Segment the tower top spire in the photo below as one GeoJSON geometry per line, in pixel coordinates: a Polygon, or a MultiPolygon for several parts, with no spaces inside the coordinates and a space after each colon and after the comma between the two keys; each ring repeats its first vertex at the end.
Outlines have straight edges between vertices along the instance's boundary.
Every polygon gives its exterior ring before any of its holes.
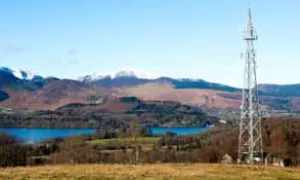
{"type": "Polygon", "coordinates": [[[248,25],[245,37],[244,39],[247,40],[256,40],[257,38],[257,37],[254,30],[252,16],[251,10],[249,7],[248,12],[248,25]]]}
{"type": "Polygon", "coordinates": [[[249,7],[248,12],[248,28],[253,28],[252,17],[251,10],[249,7]]]}
{"type": "Polygon", "coordinates": [[[249,7],[248,12],[248,31],[249,35],[253,35],[253,26],[252,17],[251,10],[249,7]]]}

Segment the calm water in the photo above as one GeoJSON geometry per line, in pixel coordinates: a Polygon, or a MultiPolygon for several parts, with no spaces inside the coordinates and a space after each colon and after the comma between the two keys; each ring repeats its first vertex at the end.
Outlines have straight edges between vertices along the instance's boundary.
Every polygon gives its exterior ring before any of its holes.
{"type": "Polygon", "coordinates": [[[25,143],[35,143],[43,141],[48,139],[55,138],[62,138],[74,135],[87,134],[95,133],[97,129],[35,129],[17,128],[0,128],[0,132],[3,132],[14,136],[21,140],[25,143]]]}
{"type": "MultiPolygon", "coordinates": [[[[75,135],[86,134],[91,134],[96,132],[96,129],[39,129],[13,128],[0,128],[0,132],[3,132],[12,135],[21,140],[25,143],[37,143],[48,139],[55,138],[62,138],[75,135]]],[[[165,134],[167,132],[172,132],[177,134],[178,135],[197,134],[197,133],[205,131],[211,128],[212,127],[196,127],[178,128],[158,127],[155,127],[151,128],[152,133],[157,135],[161,134],[165,134]]]]}
{"type": "Polygon", "coordinates": [[[164,127],[155,127],[151,128],[153,134],[158,135],[165,134],[167,132],[172,132],[177,134],[178,135],[196,134],[210,129],[213,128],[210,126],[206,126],[208,127],[182,127],[178,128],[164,127]]]}

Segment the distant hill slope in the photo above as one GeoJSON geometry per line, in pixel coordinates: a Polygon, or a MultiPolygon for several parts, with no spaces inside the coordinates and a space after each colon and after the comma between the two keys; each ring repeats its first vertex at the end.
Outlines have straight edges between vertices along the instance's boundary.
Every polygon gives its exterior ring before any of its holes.
{"type": "Polygon", "coordinates": [[[124,128],[128,128],[131,121],[134,120],[139,120],[143,126],[162,126],[175,127],[184,126],[182,127],[191,126],[204,126],[208,124],[212,124],[218,119],[208,115],[199,108],[182,104],[177,102],[142,101],[134,97],[124,97],[111,100],[106,100],[98,104],[93,104],[73,103],[65,105],[52,111],[34,111],[34,113],[27,113],[27,114],[15,112],[13,111],[9,113],[0,113],[0,127],[33,127],[40,128],[38,127],[51,128],[68,128],[66,127],[79,128],[87,127],[96,128],[103,128],[107,129],[111,128],[115,129],[124,128]],[[11,119],[8,123],[7,119],[11,119]]]}
{"type": "Polygon", "coordinates": [[[201,89],[178,89],[174,88],[170,85],[164,84],[151,83],[147,84],[141,85],[135,87],[119,89],[119,96],[135,96],[144,100],[170,101],[180,102],[186,104],[197,106],[205,106],[210,108],[229,109],[235,109],[239,107],[240,103],[239,99],[232,99],[221,96],[222,91],[218,91],[201,89]]]}
{"type": "Polygon", "coordinates": [[[19,108],[38,109],[42,110],[42,109],[46,110],[49,109],[53,110],[57,108],[66,104],[73,103],[83,103],[88,104],[92,102],[92,97],[96,98],[106,97],[110,97],[110,91],[102,88],[93,88],[81,82],[72,80],[51,80],[44,86],[33,92],[12,90],[8,89],[6,92],[11,97],[0,102],[0,107],[19,108]]]}
{"type": "Polygon", "coordinates": [[[224,91],[233,92],[238,91],[241,89],[233,87],[217,83],[213,83],[209,82],[199,79],[187,79],[189,78],[175,79],[166,77],[163,77],[153,80],[153,82],[161,82],[174,85],[175,88],[180,89],[207,89],[220,91],[224,91]]]}
{"type": "Polygon", "coordinates": [[[267,95],[274,96],[282,97],[286,97],[293,96],[291,97],[300,96],[300,84],[290,84],[286,85],[268,84],[263,84],[259,85],[259,90],[263,93],[267,95]]]}

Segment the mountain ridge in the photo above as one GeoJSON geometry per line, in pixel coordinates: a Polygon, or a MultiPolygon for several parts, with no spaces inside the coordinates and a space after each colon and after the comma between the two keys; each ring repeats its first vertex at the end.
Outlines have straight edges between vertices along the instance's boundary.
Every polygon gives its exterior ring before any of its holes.
{"type": "MultiPolygon", "coordinates": [[[[0,70],[0,107],[19,108],[31,108],[54,109],[67,103],[82,103],[101,102],[103,98],[106,99],[125,96],[135,96],[144,100],[171,101],[175,101],[196,106],[204,106],[210,108],[224,109],[228,108],[239,109],[241,89],[223,84],[209,82],[201,79],[180,78],[176,78],[154,75],[139,71],[118,71],[114,74],[110,75],[105,75],[95,79],[91,78],[76,80],[53,78],[46,78],[30,73],[25,76],[26,71],[21,70],[15,71],[2,67],[0,70]],[[20,76],[21,71],[24,75],[20,76]]],[[[300,109],[300,84],[279,85],[273,84],[260,84],[258,88],[264,104],[271,108],[296,109],[300,109]]]]}

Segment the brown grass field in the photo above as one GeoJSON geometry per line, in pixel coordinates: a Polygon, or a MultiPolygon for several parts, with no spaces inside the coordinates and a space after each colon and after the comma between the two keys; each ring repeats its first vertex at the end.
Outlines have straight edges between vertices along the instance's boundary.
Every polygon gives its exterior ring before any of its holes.
{"type": "Polygon", "coordinates": [[[71,180],[75,179],[102,180],[114,179],[121,180],[125,179],[132,180],[130,179],[166,180],[170,179],[179,180],[194,180],[198,179],[219,180],[300,180],[300,169],[292,168],[288,168],[256,166],[251,167],[249,166],[225,165],[217,164],[156,164],[134,165],[112,165],[96,164],[90,165],[61,165],[29,167],[23,167],[0,169],[0,180],[16,179],[20,180],[31,179],[41,180],[46,179],[60,179],[71,180]]]}

